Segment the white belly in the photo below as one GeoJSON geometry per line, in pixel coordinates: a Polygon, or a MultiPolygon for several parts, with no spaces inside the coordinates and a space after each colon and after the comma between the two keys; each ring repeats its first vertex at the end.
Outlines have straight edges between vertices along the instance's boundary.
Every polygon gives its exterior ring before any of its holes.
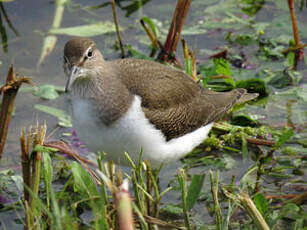
{"type": "Polygon", "coordinates": [[[181,137],[175,138],[167,142],[162,132],[154,127],[145,116],[141,108],[141,100],[139,96],[135,96],[134,100],[132,105],[124,116],[110,126],[106,126],[98,121],[97,116],[93,114],[90,103],[84,99],[72,99],[73,115],[73,125],[77,132],[78,137],[82,140],[91,151],[96,152],[105,152],[108,160],[112,160],[116,163],[123,164],[128,164],[123,152],[127,152],[134,162],[137,162],[140,152],[143,152],[143,159],[148,159],[155,168],[162,163],[168,163],[184,156],[203,141],[208,135],[213,123],[209,124],[181,137]]]}

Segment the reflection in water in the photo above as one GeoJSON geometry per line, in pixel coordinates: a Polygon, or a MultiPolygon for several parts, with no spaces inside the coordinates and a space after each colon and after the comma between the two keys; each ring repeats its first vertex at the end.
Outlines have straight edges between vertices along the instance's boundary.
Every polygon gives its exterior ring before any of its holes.
{"type": "Polygon", "coordinates": [[[6,53],[8,50],[7,35],[6,30],[3,24],[2,16],[2,14],[9,27],[16,35],[17,36],[19,35],[17,30],[15,29],[8,16],[5,10],[2,2],[0,2],[0,30],[2,42],[2,47],[4,52],[6,53]]]}
{"type": "MultiPolygon", "coordinates": [[[[151,1],[152,0],[136,0],[138,1],[132,0],[115,0],[116,4],[124,11],[126,11],[126,12],[125,16],[128,17],[132,14],[138,10],[147,3],[151,1]],[[128,5],[124,6],[123,6],[122,2],[128,2],[128,5]]],[[[93,9],[97,9],[105,7],[112,3],[108,2],[105,2],[107,3],[100,4],[96,6],[90,7],[93,9]]]]}

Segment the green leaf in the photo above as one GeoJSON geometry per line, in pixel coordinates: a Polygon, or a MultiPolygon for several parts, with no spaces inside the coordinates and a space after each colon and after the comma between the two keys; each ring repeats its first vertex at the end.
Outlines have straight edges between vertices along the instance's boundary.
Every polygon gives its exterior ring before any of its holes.
{"type": "Polygon", "coordinates": [[[227,60],[223,58],[217,58],[219,59],[214,59],[213,61],[216,67],[216,73],[221,75],[228,76],[232,76],[230,68],[227,60]]]}
{"type": "Polygon", "coordinates": [[[239,114],[237,114],[233,116],[231,120],[231,124],[235,125],[244,126],[249,126],[254,127],[258,125],[258,124],[257,120],[253,119],[251,116],[241,113],[239,114]]]}
{"type": "Polygon", "coordinates": [[[212,60],[209,61],[199,66],[198,65],[198,70],[199,70],[201,75],[205,75],[207,79],[207,81],[210,80],[210,77],[216,75],[216,67],[213,62],[212,60]]]}
{"type": "Polygon", "coordinates": [[[11,178],[14,182],[18,190],[18,192],[22,193],[24,189],[23,186],[23,180],[22,176],[18,175],[12,175],[11,178]]]}
{"type": "Polygon", "coordinates": [[[202,84],[205,86],[203,87],[209,88],[214,91],[222,92],[232,90],[234,88],[231,84],[224,82],[213,82],[215,83],[210,82],[205,85],[206,84],[202,84]]]}
{"type": "Polygon", "coordinates": [[[276,143],[275,142],[274,148],[277,149],[279,148],[287,141],[292,137],[294,133],[293,134],[293,129],[289,129],[287,130],[281,135],[276,143]]]}
{"type": "Polygon", "coordinates": [[[238,35],[234,35],[229,38],[231,38],[230,41],[238,44],[243,45],[245,46],[250,45],[256,41],[256,37],[252,35],[248,34],[240,34],[238,35]]]}
{"type": "Polygon", "coordinates": [[[38,104],[37,103],[34,107],[39,110],[41,111],[49,114],[59,118],[68,116],[63,110],[57,109],[49,106],[38,104]]]}
{"type": "Polygon", "coordinates": [[[46,36],[43,42],[43,44],[40,59],[39,57],[38,66],[39,66],[53,50],[56,44],[57,38],[57,37],[53,35],[49,35],[47,36],[46,36]]]}
{"type": "Polygon", "coordinates": [[[264,0],[240,0],[242,1],[238,1],[242,4],[244,4],[242,8],[242,11],[249,15],[250,16],[254,15],[260,10],[261,10],[265,2],[264,0]]]}
{"type": "Polygon", "coordinates": [[[286,71],[286,73],[289,77],[291,80],[292,85],[298,85],[300,81],[303,77],[302,73],[298,71],[293,70],[290,70],[286,71]]]}
{"type": "Polygon", "coordinates": [[[170,203],[168,204],[167,204],[160,210],[163,215],[168,215],[172,217],[181,217],[181,216],[183,213],[183,209],[180,207],[170,203]]]}
{"type": "Polygon", "coordinates": [[[233,168],[236,164],[237,163],[235,159],[229,155],[225,154],[223,156],[223,161],[225,165],[224,168],[229,170],[233,168]]]}
{"type": "Polygon", "coordinates": [[[47,152],[43,152],[43,177],[46,189],[47,201],[47,206],[49,209],[50,205],[50,201],[51,192],[51,186],[53,174],[53,169],[50,156],[47,152]]]}
{"type": "Polygon", "coordinates": [[[233,78],[230,76],[232,76],[228,61],[227,60],[223,58],[218,58],[220,59],[215,59],[213,60],[215,65],[216,65],[216,71],[217,75],[223,75],[228,77],[230,78],[225,78],[224,81],[232,86],[236,85],[235,84],[233,78]]]}
{"type": "Polygon", "coordinates": [[[264,32],[264,30],[271,24],[264,22],[259,22],[261,23],[256,23],[251,26],[256,30],[256,34],[258,34],[264,32]]]}
{"type": "Polygon", "coordinates": [[[282,53],[283,49],[284,51],[284,46],[277,46],[273,48],[271,48],[267,46],[266,46],[261,49],[263,56],[264,54],[264,59],[269,59],[269,58],[274,60],[277,59],[282,59],[284,57],[282,53]]]}
{"type": "Polygon", "coordinates": [[[300,212],[299,214],[300,209],[296,204],[292,203],[287,203],[289,204],[284,205],[280,213],[279,217],[280,219],[286,217],[290,217],[288,216],[294,215],[296,218],[300,216],[300,212]]]}
{"type": "Polygon", "coordinates": [[[253,199],[257,208],[260,212],[263,215],[261,216],[265,216],[267,214],[268,210],[268,203],[265,197],[262,193],[258,193],[253,199]]]}
{"type": "Polygon", "coordinates": [[[296,89],[296,93],[299,99],[301,99],[305,102],[307,102],[307,85],[305,84],[303,85],[302,83],[301,87],[303,88],[298,88],[296,89]]]}
{"type": "Polygon", "coordinates": [[[149,17],[145,16],[142,18],[144,22],[146,22],[149,26],[151,30],[157,39],[158,35],[158,29],[157,31],[153,22],[149,17]]]}
{"type": "Polygon", "coordinates": [[[47,147],[42,145],[36,144],[33,150],[33,151],[40,152],[52,153],[60,151],[56,148],[51,147],[47,147]]]}
{"type": "MultiPolygon", "coordinates": [[[[115,26],[113,22],[108,21],[104,21],[106,22],[100,22],[98,23],[85,25],[72,27],[61,28],[55,29],[51,29],[50,32],[52,34],[58,34],[74,36],[85,37],[91,37],[101,35],[103,34],[116,32],[115,26]]],[[[120,27],[120,31],[124,28],[120,27]]]]}
{"type": "Polygon", "coordinates": [[[193,76],[193,65],[192,58],[189,57],[184,59],[185,71],[188,75],[193,76]]]}
{"type": "Polygon", "coordinates": [[[289,67],[294,67],[295,63],[295,53],[293,52],[289,52],[287,55],[287,61],[286,66],[289,67]]]}
{"type": "Polygon", "coordinates": [[[89,198],[89,202],[93,213],[95,226],[95,229],[109,229],[105,226],[107,226],[105,219],[104,211],[100,210],[105,207],[104,206],[105,204],[101,194],[99,193],[95,184],[92,178],[77,162],[73,162],[72,165],[72,172],[74,180],[74,190],[79,193],[83,196],[89,198]]]}
{"type": "Polygon", "coordinates": [[[49,114],[58,118],[59,120],[59,125],[63,127],[72,127],[71,121],[71,117],[67,114],[66,113],[65,111],[48,106],[39,104],[35,104],[37,105],[34,105],[34,108],[38,110],[49,114]]]}
{"type": "Polygon", "coordinates": [[[92,179],[88,173],[76,162],[73,162],[72,165],[72,172],[74,180],[74,190],[79,193],[85,195],[89,197],[94,196],[98,196],[99,194],[95,185],[92,179]]]}
{"type": "Polygon", "coordinates": [[[45,84],[47,85],[42,85],[38,86],[34,92],[33,93],[34,96],[39,96],[40,98],[50,100],[55,99],[59,97],[59,93],[57,92],[63,92],[65,91],[64,87],[59,87],[52,85],[45,84]]]}
{"type": "Polygon", "coordinates": [[[205,178],[205,174],[201,174],[203,175],[193,175],[192,180],[189,186],[187,194],[187,209],[190,210],[195,204],[199,196],[204,183],[203,183],[205,178]]]}
{"type": "Polygon", "coordinates": [[[199,70],[201,75],[205,75],[206,77],[203,81],[203,86],[205,87],[209,87],[214,90],[217,91],[225,91],[233,89],[235,84],[233,78],[231,77],[232,75],[228,62],[228,61],[222,58],[218,58],[220,59],[215,59],[211,60],[203,65],[199,66],[199,70]],[[211,77],[216,76],[220,76],[220,75],[224,76],[227,78],[219,79],[211,79],[211,77]]]}
{"type": "Polygon", "coordinates": [[[131,47],[133,46],[127,45],[127,48],[130,53],[133,57],[134,58],[148,60],[153,60],[151,61],[155,60],[151,58],[137,50],[133,48],[131,47]]]}
{"type": "Polygon", "coordinates": [[[243,161],[246,161],[248,157],[248,151],[246,137],[245,139],[244,135],[242,135],[242,147],[241,149],[242,153],[243,161]]]}
{"type": "MultiPolygon", "coordinates": [[[[46,58],[53,50],[55,46],[57,41],[57,37],[53,35],[49,35],[49,33],[44,39],[41,53],[37,66],[39,67],[41,64],[46,58]]],[[[52,28],[54,29],[58,29],[60,26],[64,14],[65,4],[67,4],[68,0],[56,0],[55,3],[55,11],[51,29],[52,28]]]]}
{"type": "Polygon", "coordinates": [[[249,93],[258,93],[259,95],[259,97],[264,97],[268,95],[265,83],[263,80],[255,78],[250,78],[252,79],[237,81],[236,84],[236,88],[242,88],[246,89],[249,93]]]}
{"type": "Polygon", "coordinates": [[[196,25],[196,26],[184,27],[184,29],[183,29],[181,34],[184,35],[192,35],[205,34],[207,32],[207,28],[206,30],[202,25],[196,25]]]}

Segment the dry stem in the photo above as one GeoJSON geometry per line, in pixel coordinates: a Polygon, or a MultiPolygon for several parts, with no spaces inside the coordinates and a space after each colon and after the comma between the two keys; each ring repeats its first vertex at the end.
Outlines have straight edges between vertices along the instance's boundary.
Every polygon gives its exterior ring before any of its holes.
{"type": "Polygon", "coordinates": [[[177,47],[177,46],[180,36],[184,23],[186,17],[191,3],[191,0],[178,0],[176,8],[174,12],[172,21],[166,41],[164,45],[164,47],[160,52],[158,56],[158,59],[164,62],[169,60],[174,62],[177,64],[179,64],[178,60],[176,60],[175,55],[177,47]]]}
{"type": "Polygon", "coordinates": [[[17,79],[14,73],[13,65],[11,65],[9,69],[5,85],[3,85],[0,89],[0,94],[3,94],[3,96],[0,115],[0,161],[1,159],[2,153],[4,148],[8,131],[8,127],[13,113],[14,108],[14,104],[17,93],[22,83],[33,84],[30,78],[21,77],[17,79]]]}

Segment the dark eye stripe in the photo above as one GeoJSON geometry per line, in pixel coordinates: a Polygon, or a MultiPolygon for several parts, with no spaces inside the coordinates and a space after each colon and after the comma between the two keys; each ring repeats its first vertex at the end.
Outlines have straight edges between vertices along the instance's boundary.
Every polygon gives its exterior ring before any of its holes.
{"type": "Polygon", "coordinates": [[[65,63],[69,63],[69,61],[67,57],[65,56],[63,56],[63,58],[65,63]]]}

